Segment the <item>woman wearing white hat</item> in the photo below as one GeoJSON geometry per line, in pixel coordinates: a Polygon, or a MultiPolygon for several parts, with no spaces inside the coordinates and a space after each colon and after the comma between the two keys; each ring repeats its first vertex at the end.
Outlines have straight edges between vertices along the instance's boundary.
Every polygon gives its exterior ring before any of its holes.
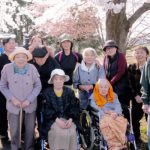
{"type": "Polygon", "coordinates": [[[73,91],[69,88],[65,86],[64,87],[64,82],[68,81],[69,80],[69,76],[65,74],[63,70],[59,69],[54,69],[51,74],[51,76],[48,82],[49,84],[53,84],[53,87],[48,88],[43,92],[43,96],[46,101],[44,112],[44,121],[42,126],[41,135],[41,139],[45,139],[48,133],[48,142],[51,150],[56,150],[60,149],[67,150],[76,150],[77,148],[77,144],[76,137],[77,139],[76,131],[76,127],[79,127],[79,102],[77,98],[75,96],[73,91]]]}
{"type": "Polygon", "coordinates": [[[7,106],[9,125],[10,125],[11,145],[11,150],[17,150],[19,145],[19,115],[20,107],[25,113],[25,117],[24,121],[25,127],[25,140],[24,149],[27,150],[33,150],[34,132],[35,121],[36,115],[35,110],[36,112],[37,101],[36,99],[41,89],[41,84],[40,80],[39,75],[36,69],[33,65],[28,63],[28,61],[32,59],[32,57],[31,53],[22,47],[18,47],[9,55],[9,59],[13,62],[4,66],[1,76],[0,87],[1,92],[3,93],[6,98],[7,102],[7,106]]]}

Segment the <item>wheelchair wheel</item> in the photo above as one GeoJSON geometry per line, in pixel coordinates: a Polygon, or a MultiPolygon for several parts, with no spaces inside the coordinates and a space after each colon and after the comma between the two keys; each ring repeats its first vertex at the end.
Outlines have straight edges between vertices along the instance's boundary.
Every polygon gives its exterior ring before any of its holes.
{"type": "Polygon", "coordinates": [[[80,133],[81,139],[81,146],[82,146],[84,150],[93,150],[94,142],[94,130],[91,125],[92,123],[91,118],[88,111],[84,110],[83,110],[80,116],[80,123],[83,131],[81,135],[80,133]]]}

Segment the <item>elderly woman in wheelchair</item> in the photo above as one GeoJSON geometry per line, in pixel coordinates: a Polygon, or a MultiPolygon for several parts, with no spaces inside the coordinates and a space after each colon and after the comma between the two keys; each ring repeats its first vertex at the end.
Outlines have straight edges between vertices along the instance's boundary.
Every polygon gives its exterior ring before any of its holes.
{"type": "MultiPolygon", "coordinates": [[[[113,91],[113,89],[111,85],[107,79],[99,79],[99,80],[96,84],[93,93],[90,98],[91,100],[90,104],[92,111],[90,109],[89,113],[90,118],[93,111],[96,115],[97,112],[99,120],[98,124],[99,130],[100,131],[99,134],[102,134],[101,138],[103,137],[105,140],[107,144],[107,148],[107,149],[111,150],[118,150],[125,149],[127,144],[126,132],[127,126],[127,121],[122,115],[122,111],[121,106],[118,100],[117,96],[113,91]]],[[[89,122],[91,122],[91,126],[95,121],[92,121],[89,118],[89,122]]],[[[91,144],[88,150],[90,150],[94,148],[90,148],[91,144]]],[[[81,114],[82,119],[83,119],[83,115],[81,114]]],[[[82,122],[81,125],[83,126],[82,122]]],[[[102,149],[102,148],[100,148],[98,149],[102,149]]],[[[101,140],[103,139],[98,139],[101,140]]]]}

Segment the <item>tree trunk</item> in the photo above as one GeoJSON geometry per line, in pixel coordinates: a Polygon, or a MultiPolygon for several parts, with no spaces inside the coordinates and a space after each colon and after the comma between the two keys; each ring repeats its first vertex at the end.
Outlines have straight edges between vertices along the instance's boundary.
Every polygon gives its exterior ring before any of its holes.
{"type": "Polygon", "coordinates": [[[119,47],[121,51],[125,52],[126,43],[127,37],[129,30],[129,26],[125,11],[125,7],[120,13],[116,14],[115,14],[111,11],[107,13],[106,24],[106,40],[115,40],[119,47]]]}
{"type": "MultiPolygon", "coordinates": [[[[126,4],[127,0],[121,0],[125,3],[125,7],[121,10],[121,12],[117,14],[113,13],[113,11],[108,11],[106,17],[106,40],[111,40],[109,39],[115,40],[119,47],[121,51],[125,53],[127,43],[127,38],[129,30],[138,18],[145,12],[149,10],[150,10],[150,3],[148,2],[143,3],[143,5],[136,10],[132,16],[128,19],[127,20],[126,11],[126,4]]],[[[114,0],[114,3],[119,3],[118,0],[114,0]]]]}

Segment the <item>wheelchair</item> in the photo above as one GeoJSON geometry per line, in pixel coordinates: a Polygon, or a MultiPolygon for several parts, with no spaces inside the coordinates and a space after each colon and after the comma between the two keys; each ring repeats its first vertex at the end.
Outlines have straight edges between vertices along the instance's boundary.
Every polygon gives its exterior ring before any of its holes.
{"type": "MultiPolygon", "coordinates": [[[[86,110],[82,110],[80,117],[80,124],[82,128],[83,132],[81,133],[80,134],[81,147],[85,150],[108,150],[107,144],[102,134],[101,133],[99,126],[99,121],[98,110],[89,105],[86,110]]],[[[132,125],[131,112],[131,108],[126,108],[129,109],[130,117],[130,125],[128,122],[126,134],[127,140],[127,149],[132,150],[137,150],[137,147],[135,141],[132,125]]]]}
{"type": "Polygon", "coordinates": [[[81,113],[80,118],[80,124],[82,129],[82,133],[80,133],[81,147],[85,150],[107,150],[107,145],[101,133],[100,134],[99,123],[99,118],[97,114],[98,110],[97,110],[89,105],[85,111],[84,109],[81,113]]]}

